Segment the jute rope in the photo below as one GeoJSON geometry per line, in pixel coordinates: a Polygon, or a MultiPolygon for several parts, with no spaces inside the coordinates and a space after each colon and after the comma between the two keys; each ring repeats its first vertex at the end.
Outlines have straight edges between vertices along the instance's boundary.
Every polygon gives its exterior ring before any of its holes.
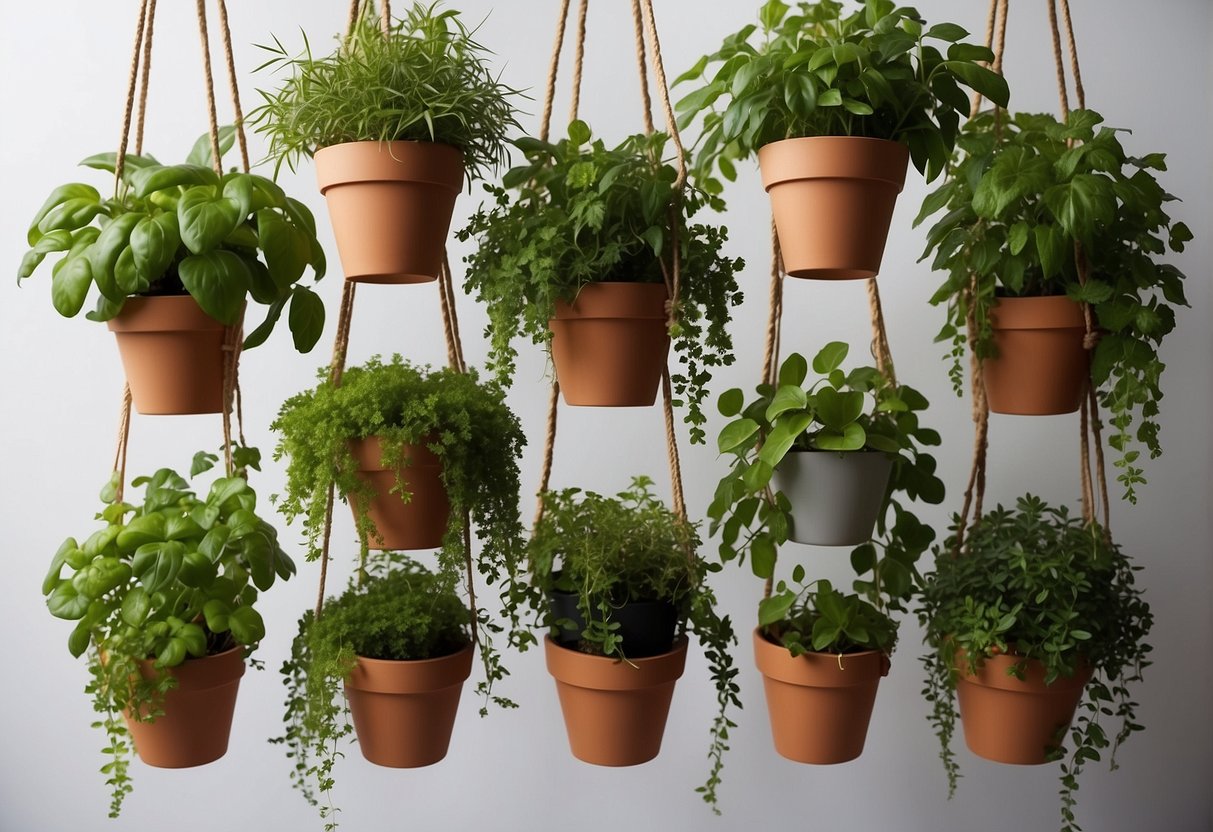
{"type": "Polygon", "coordinates": [[[586,31],[588,11],[588,0],[580,0],[578,12],[576,48],[574,64],[574,76],[572,86],[569,121],[572,122],[578,119],[582,81],[584,66],[586,31]]]}

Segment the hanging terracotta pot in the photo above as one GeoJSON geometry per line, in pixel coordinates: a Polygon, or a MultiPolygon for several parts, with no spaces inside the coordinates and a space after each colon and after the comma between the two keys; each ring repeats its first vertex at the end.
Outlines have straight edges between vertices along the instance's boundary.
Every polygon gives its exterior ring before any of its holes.
{"type": "Polygon", "coordinates": [[[210,763],[224,756],[227,750],[239,682],[245,671],[242,646],[218,654],[189,660],[176,667],[162,671],[156,670],[152,659],[140,662],[140,671],[144,678],[153,680],[166,673],[176,678],[178,684],[165,695],[161,708],[163,713],[150,723],[132,719],[129,714],[124,714],[138,756],[146,765],[163,768],[186,768],[210,763]]]}
{"type": "Polygon", "coordinates": [[[191,296],[127,297],[120,314],[108,321],[108,327],[115,335],[136,411],[147,415],[171,415],[220,413],[223,403],[224,325],[206,314],[191,296]]]}
{"type": "Polygon", "coordinates": [[[1024,415],[1048,415],[1070,413],[1078,410],[1086,393],[1089,376],[1089,352],[1083,346],[1085,329],[1082,305],[1064,296],[1001,298],[990,312],[997,357],[983,360],[983,372],[990,411],[998,413],[1024,415]]]}
{"type": "Polygon", "coordinates": [[[601,766],[632,766],[653,760],[659,752],[675,684],[683,673],[687,650],[687,638],[682,636],[671,651],[653,657],[622,660],[587,654],[559,645],[549,637],[545,638],[545,653],[548,670],[555,679],[572,753],[579,760],[601,766]]]}
{"type": "Polygon", "coordinates": [[[398,141],[387,142],[365,141],[335,145],[318,150],[314,156],[320,190],[326,199],[346,280],[359,282],[394,284],[435,281],[441,267],[454,204],[463,182],[463,153],[454,147],[430,142],[398,141]]]}
{"type": "MultiPolygon", "coordinates": [[[[450,511],[449,499],[442,477],[442,461],[423,444],[405,446],[402,450],[399,464],[383,463],[381,439],[373,436],[350,442],[350,450],[359,467],[358,477],[374,491],[374,496],[367,501],[366,510],[374,529],[368,538],[369,548],[379,550],[409,550],[438,548],[447,529],[450,511]],[[398,478],[404,490],[412,494],[406,503],[397,489],[398,478]]],[[[350,503],[356,522],[362,507],[360,498],[350,494],[350,503]]]]}
{"type": "Polygon", "coordinates": [[[1044,683],[1044,665],[1034,659],[1027,663],[1023,681],[1008,673],[1022,659],[1012,655],[1002,655],[986,658],[975,675],[969,673],[963,652],[957,652],[956,663],[959,673],[956,688],[965,741],[970,750],[979,756],[996,762],[1025,765],[1043,764],[1072,720],[1086,684],[1092,673],[1090,666],[1084,666],[1071,678],[1059,678],[1050,685],[1044,683]]]}
{"type": "Polygon", "coordinates": [[[557,301],[555,317],[548,322],[552,337],[552,356],[561,390],[567,404],[587,406],[650,406],[655,403],[670,343],[665,306],[669,294],[663,284],[610,282],[586,284],[572,303],[557,301]]]}
{"type": "Polygon", "coordinates": [[[396,768],[413,768],[431,765],[442,760],[447,755],[463,684],[470,675],[474,648],[470,645],[456,653],[439,658],[414,661],[393,661],[357,657],[357,664],[345,682],[347,698],[360,748],[364,757],[377,765],[396,768]]]}
{"type": "Polygon", "coordinates": [[[764,187],[769,193],[785,269],[790,276],[819,279],[855,279],[875,277],[879,271],[896,199],[903,186],[909,159],[908,147],[898,142],[860,137],[812,137],[788,139],[760,147],[758,157],[764,187]]]}
{"type": "MultiPolygon", "coordinates": [[[[678,611],[672,603],[659,600],[628,601],[612,608],[610,621],[618,626],[617,635],[621,638],[624,653],[629,659],[649,657],[668,652],[673,644],[678,623],[678,611]]],[[[557,590],[551,593],[550,600],[554,619],[571,621],[572,625],[561,629],[558,638],[561,646],[576,649],[587,624],[578,606],[578,593],[557,590]]]]}
{"type": "Polygon", "coordinates": [[[791,451],[774,471],[773,480],[775,487],[787,496],[791,504],[790,539],[795,542],[823,546],[854,546],[869,540],[883,504],[893,462],[891,455],[873,451],[841,452],[815,451],[791,451]]]}

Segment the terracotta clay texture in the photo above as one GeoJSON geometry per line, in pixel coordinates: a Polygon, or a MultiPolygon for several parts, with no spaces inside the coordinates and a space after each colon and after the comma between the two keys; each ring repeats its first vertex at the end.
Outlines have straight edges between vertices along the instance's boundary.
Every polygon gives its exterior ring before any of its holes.
{"type": "Polygon", "coordinates": [[[968,674],[963,654],[957,654],[957,665],[961,670],[956,689],[966,746],[978,756],[1000,763],[1034,765],[1046,763],[1049,750],[1057,747],[1056,740],[1070,724],[1091,672],[1090,667],[1082,667],[1074,677],[1056,679],[1052,685],[1044,685],[1044,666],[1036,660],[1028,662],[1023,681],[1007,673],[1020,659],[1009,654],[986,658],[975,676],[968,674]]]}
{"type": "MultiPolygon", "coordinates": [[[[369,500],[368,515],[378,535],[371,534],[367,542],[371,549],[396,550],[434,549],[440,546],[448,524],[450,505],[446,489],[441,479],[442,465],[438,457],[423,445],[406,445],[401,458],[410,461],[405,467],[381,463],[382,447],[378,436],[350,442],[350,449],[360,468],[359,477],[373,489],[375,496],[369,500]],[[412,495],[407,503],[395,492],[398,471],[403,487],[412,495]]],[[[356,521],[358,513],[358,498],[351,495],[350,502],[356,521]]]]}
{"type": "Polygon", "coordinates": [[[1078,410],[1086,393],[1089,376],[1089,354],[1083,345],[1085,331],[1082,305],[1063,296],[1019,298],[1001,298],[990,313],[997,356],[983,360],[983,371],[990,410],[997,413],[1024,415],[1049,415],[1071,413],[1078,410]]]}
{"type": "Polygon", "coordinates": [[[201,414],[222,412],[225,325],[203,312],[192,296],[129,297],[118,315],[107,323],[115,335],[136,411],[142,414],[157,415],[201,414]]]}
{"type": "Polygon", "coordinates": [[[664,284],[614,283],[593,283],[583,287],[572,304],[557,302],[556,317],[548,321],[552,334],[552,357],[562,393],[567,404],[587,406],[650,406],[655,403],[669,347],[665,307],[668,294],[664,284]]]}
{"type": "Polygon", "coordinates": [[[215,655],[186,660],[181,666],[158,672],[150,659],[141,663],[141,673],[145,678],[155,679],[163,671],[176,677],[178,685],[166,694],[162,706],[163,714],[150,723],[131,719],[129,714],[124,715],[138,755],[146,765],[163,768],[184,768],[204,765],[223,757],[227,750],[240,679],[245,671],[242,646],[215,655]]]}
{"type": "Polygon", "coordinates": [[[794,451],[787,454],[773,474],[774,486],[790,500],[792,521],[789,539],[801,543],[825,546],[853,546],[870,540],[882,506],[892,466],[892,457],[884,453],[863,451],[842,453],[823,451],[794,451]]]}
{"type": "Polygon", "coordinates": [[[402,141],[382,142],[350,142],[319,149],[314,156],[320,190],[326,199],[346,280],[359,282],[395,284],[435,281],[441,267],[454,204],[463,183],[463,153],[455,148],[437,143],[402,141]]]}
{"type": "Polygon", "coordinates": [[[763,185],[769,194],[786,272],[793,277],[821,279],[851,279],[872,278],[879,272],[896,199],[903,186],[909,159],[908,149],[900,143],[878,139],[854,137],[813,137],[788,139],[763,146],[758,153],[763,185]]]}
{"type": "Polygon", "coordinates": [[[625,661],[587,654],[560,646],[549,637],[545,639],[545,652],[548,669],[555,679],[572,753],[579,760],[600,766],[632,766],[651,761],[659,753],[675,684],[684,671],[688,638],[682,636],[671,651],[652,657],[625,661]]]}
{"type": "Polygon", "coordinates": [[[775,748],[781,756],[797,762],[815,764],[837,764],[855,759],[862,753],[880,679],[888,672],[888,660],[879,650],[848,654],[808,653],[794,658],[784,646],[769,641],[758,629],[753,636],[756,664],[762,674],[775,748]]]}
{"type": "Polygon", "coordinates": [[[344,684],[360,748],[364,757],[377,765],[395,768],[415,768],[431,765],[444,759],[448,751],[463,684],[470,675],[474,648],[470,645],[456,653],[439,658],[414,661],[391,661],[358,657],[356,666],[344,684]]]}

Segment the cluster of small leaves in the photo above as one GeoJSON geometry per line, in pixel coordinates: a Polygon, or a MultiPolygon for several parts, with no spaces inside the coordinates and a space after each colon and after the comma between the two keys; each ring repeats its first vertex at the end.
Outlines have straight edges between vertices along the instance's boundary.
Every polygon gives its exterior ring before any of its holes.
{"type": "Polygon", "coordinates": [[[1157,153],[1140,158],[1127,157],[1114,129],[1100,126],[1103,117],[1089,110],[1074,110],[1063,124],[1050,115],[983,113],[965,125],[947,181],[926,199],[916,223],[946,208],[948,212],[931,228],[923,260],[933,255],[933,268],[949,273],[931,303],[947,305],[948,317],[938,339],[951,342],[951,375],[958,394],[962,391],[967,317],[972,307],[978,356],[994,356],[989,312],[999,297],[1062,295],[1091,305],[1101,336],[1092,356],[1091,377],[1116,431],[1108,439],[1121,456],[1115,463],[1128,500],[1136,502],[1135,486],[1144,482],[1135,440],[1155,458],[1160,454],[1157,417],[1163,365],[1157,347],[1175,325],[1174,306],[1186,306],[1182,271],[1158,260],[1169,249],[1180,253],[1193,235],[1183,223],[1172,223],[1163,206],[1174,198],[1161,187],[1151,170],[1165,171],[1165,156],[1157,153]],[[1089,264],[1090,279],[1081,284],[1076,265],[1078,248],[1089,264]]]}
{"type": "Polygon", "coordinates": [[[944,169],[956,137],[961,116],[969,114],[969,101],[962,84],[1005,107],[1010,96],[1005,80],[979,63],[994,58],[989,48],[964,42],[969,33],[952,22],[928,27],[912,7],[896,7],[892,0],[866,0],[862,8],[847,14],[842,3],[829,0],[791,5],[780,0],[768,0],[759,11],[760,25],[750,24],[726,38],[718,51],[703,57],[674,84],[704,80],[704,84],[676,103],[682,126],[688,126],[703,113],[703,131],[697,143],[696,164],[707,187],[719,192],[720,182],[710,180],[715,170],[731,181],[736,177],[734,162],[751,156],[763,145],[784,139],[813,136],[858,136],[898,141],[907,145],[916,168],[932,180],[944,169]],[[704,72],[712,64],[721,64],[709,82],[704,72]],[[946,55],[926,41],[947,42],[946,55]]]}
{"type": "Polygon", "coordinates": [[[759,603],[759,625],[768,639],[787,647],[793,657],[809,652],[826,652],[840,654],[872,650],[890,654],[896,642],[897,624],[885,612],[857,595],[840,593],[828,580],[822,579],[806,583],[804,566],[797,563],[792,572],[793,587],[781,580],[775,587],[772,595],[759,603]]]}
{"type": "MultiPolygon", "coordinates": [[[[295,565],[278,544],[276,530],[256,514],[256,494],[242,476],[216,478],[205,498],[197,496],[186,480],[168,468],[132,481],[133,487],[146,487],[142,506],[116,500],[117,473],[100,493],[106,507],[96,516],[106,524],[81,543],[69,537],[56,552],[42,586],[51,615],[77,623],[68,638],[68,649],[75,658],[89,652],[90,681],[87,687],[108,742],[103,752],[111,758],[102,769],[112,790],[111,817],[117,817],[131,787],[127,771],[131,745],[121,714],[151,722],[160,714],[164,694],[176,684],[171,673],[143,673],[140,663],[154,659],[154,671],[163,671],[188,661],[242,646],[250,654],[265,635],[264,622],[255,607],[260,592],[295,573],[295,565]]],[[[255,462],[255,450],[241,452],[241,463],[255,462]]],[[[196,466],[209,467],[207,455],[198,456],[196,466]]]]}
{"type": "Polygon", "coordinates": [[[327,146],[360,141],[426,141],[450,145],[462,151],[469,178],[481,178],[508,160],[506,135],[518,125],[512,100],[521,94],[500,82],[487,65],[488,50],[474,40],[474,33],[462,23],[458,11],[415,3],[403,18],[394,21],[389,37],[382,34],[374,5],[368,2],[351,35],[329,56],[315,58],[305,37],[303,54],[292,57],[276,37],[274,46],[260,47],[274,56],[260,67],[288,71],[290,76],[276,93],[261,92],[264,102],[249,118],[270,140],[270,156],[292,168],[299,159],[327,146]]]}
{"type": "MultiPolygon", "coordinates": [[[[89,320],[106,321],[120,314],[128,296],[191,295],[206,314],[227,325],[239,324],[248,297],[269,307],[265,321],[246,337],[244,348],[256,347],[268,337],[289,302],[289,325],[297,350],[308,353],[322,335],[325,307],[317,294],[300,281],[309,265],[317,281],[325,275],[326,263],[311,211],[266,177],[233,171],[220,176],[211,168],[212,153],[209,135],[198,139],[185,164],[165,166],[150,156],[126,155],[122,181],[113,197],[104,199],[91,184],[71,183],[55,188],[34,217],[26,236],[30,247],[19,266],[18,282],[32,275],[50,253],[65,253],[52,268],[51,299],[56,310],[67,318],[79,314],[93,284],[99,292],[95,309],[85,314],[89,320]]],[[[84,160],[81,165],[114,173],[116,153],[102,153],[84,160]]],[[[221,153],[232,145],[233,130],[225,128],[221,136],[221,153]]]]}
{"type": "Polygon", "coordinates": [[[340,687],[360,657],[394,661],[417,661],[452,655],[472,643],[467,630],[471,614],[460,599],[452,576],[427,571],[422,565],[398,555],[385,556],[363,574],[361,586],[353,582],[341,596],[327,601],[318,619],[310,609],[302,616],[289,658],[280,669],[287,686],[283,735],[271,741],[285,746],[287,757],[293,761],[292,782],[310,804],[319,808],[327,830],[335,829],[338,810],[332,799],[335,763],[343,754],[338,748],[353,733],[347,705],[340,687]]]}
{"type": "Polygon", "coordinates": [[[566,138],[554,144],[527,137],[515,142],[527,162],[508,171],[501,187],[485,186],[494,203],[481,209],[458,235],[460,240],[478,240],[477,249],[467,257],[466,290],[488,305],[489,365],[504,385],[513,377],[516,351],[510,343],[519,335],[547,345],[551,338],[548,322],[555,314],[557,301],[573,302],[583,285],[602,282],[663,283],[671,271],[670,252],[676,235],[680,262],[680,298],[671,335],[682,364],[671,377],[679,404],[685,403],[693,442],[704,441],[702,403],[713,368],[733,363],[732,342],[726,328],[733,308],[743,300],[735,276],[745,263],[722,255],[728,229],[689,221],[704,206],[723,211],[723,201],[692,188],[678,189],[676,167],[662,160],[668,137],[664,134],[630,136],[613,149],[594,139],[586,123],[574,120],[566,138]]]}
{"type": "Polygon", "coordinates": [[[612,497],[574,489],[545,493],[543,518],[535,528],[529,550],[532,582],[509,602],[514,610],[528,605],[543,627],[558,627],[547,600],[554,589],[576,592],[578,608],[587,626],[581,634],[583,644],[596,653],[626,659],[626,647],[611,616],[621,605],[633,601],[666,601],[677,609],[679,621],[702,644],[716,689],[719,708],[711,729],[709,780],[697,790],[717,814],[717,793],[730,729],[736,726],[728,717],[729,707],[741,707],[735,669],[729,650],[737,641],[730,619],[718,614],[716,597],[706,581],[709,573],[720,570],[696,556],[700,542],[695,526],[670,510],[651,493],[652,480],[644,476],[633,478],[630,488],[612,497]]]}
{"type": "MultiPolygon", "coordinates": [[[[1023,659],[1010,670],[1021,679],[1029,660],[1043,664],[1046,684],[1075,674],[1084,665],[1095,674],[1086,688],[1080,716],[1068,732],[1073,751],[1061,769],[1063,831],[1078,830],[1073,811],[1079,776],[1086,762],[1101,760],[1100,750],[1111,745],[1110,762],[1114,769],[1116,748],[1134,731],[1141,730],[1128,686],[1140,681],[1151,646],[1145,642],[1152,625],[1152,614],[1133,578],[1139,570],[1099,528],[1029,495],[1019,499],[1013,512],[1000,506],[975,523],[959,556],[950,557],[956,539],[950,538],[936,553],[936,571],[926,577],[918,613],[933,653],[923,659],[927,669],[926,693],[933,709],[931,720],[940,736],[951,793],[956,788],[957,762],[948,747],[956,722],[954,695],[957,675],[963,671],[973,672],[991,655],[1008,654],[1023,659]],[[1100,722],[1102,716],[1121,720],[1117,734],[1110,740],[1100,722]]],[[[1064,734],[1061,746],[1051,752],[1053,760],[1065,757],[1064,734]]]]}

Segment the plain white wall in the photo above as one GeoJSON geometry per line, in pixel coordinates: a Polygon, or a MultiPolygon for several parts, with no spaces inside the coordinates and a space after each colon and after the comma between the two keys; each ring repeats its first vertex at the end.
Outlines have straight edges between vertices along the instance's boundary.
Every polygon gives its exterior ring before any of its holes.
{"type": "MultiPolygon", "coordinates": [[[[714,695],[697,652],[677,690],[661,757],[646,767],[622,771],[585,766],[569,757],[553,686],[538,651],[508,657],[513,673],[504,688],[523,708],[479,720],[469,691],[446,762],[410,773],[372,767],[354,750],[338,770],[337,799],[349,830],[417,829],[731,829],[801,825],[850,830],[996,830],[1057,828],[1056,769],[1000,767],[959,751],[965,777],[950,804],[921,697],[920,632],[907,621],[890,676],[881,687],[864,756],[848,765],[815,769],[783,761],[773,751],[747,633],[760,587],[746,570],[728,570],[716,580],[723,605],[738,623],[744,701],[722,787],[723,819],[714,819],[690,789],[701,782],[714,695]]],[[[5,280],[0,308],[0,349],[5,374],[0,494],[7,530],[5,591],[0,616],[7,656],[0,698],[0,830],[69,830],[318,829],[318,819],[288,785],[288,760],[266,741],[280,726],[282,690],[276,671],[315,588],[314,564],[264,598],[269,634],[260,653],[270,670],[245,676],[227,758],[203,769],[173,772],[133,766],[136,789],[119,824],[105,821],[106,798],[84,667],[63,649],[69,626],[47,614],[37,586],[62,537],[88,533],[111,461],[122,374],[112,337],[102,326],[54,314],[43,274],[19,291],[5,280]]],[[[1185,199],[1172,210],[1197,236],[1182,259],[1192,306],[1164,347],[1163,458],[1150,464],[1139,506],[1114,505],[1117,539],[1147,568],[1141,577],[1156,615],[1154,663],[1139,694],[1145,730],[1124,748],[1119,773],[1092,766],[1081,788],[1080,818],[1088,830],[1213,829],[1213,721],[1209,717],[1213,623],[1210,613],[1210,316],[1211,214],[1209,158],[1212,10],[1206,0],[1167,0],[1150,5],[1078,0],[1074,8],[1089,100],[1113,125],[1131,127],[1130,151],[1169,153],[1164,185],[1185,199]]],[[[54,185],[80,178],[103,186],[105,176],[73,167],[77,159],[116,147],[136,2],[6,3],[0,23],[1,260],[15,273],[29,217],[54,185]]],[[[968,403],[951,396],[935,335],[942,313],[926,303],[941,278],[917,262],[925,234],[909,226],[927,189],[912,171],[894,220],[880,281],[898,373],[932,400],[929,420],[946,438],[938,457],[950,499],[928,517],[942,532],[961,495],[971,441],[968,403]]],[[[637,472],[666,478],[659,410],[565,409],[561,417],[553,484],[615,491],[637,472]]],[[[193,4],[160,4],[146,148],[166,161],[181,158],[205,125],[193,4]]],[[[310,163],[282,184],[316,210],[334,273],[321,285],[331,322],[313,356],[296,355],[284,330],[244,358],[247,434],[268,453],[275,442],[267,428],[283,398],[310,384],[331,343],[341,275],[310,163]]],[[[1075,417],[992,419],[990,500],[1010,501],[1026,490],[1073,504],[1078,497],[1075,417]]],[[[767,202],[752,168],[729,190],[731,250],[751,262],[741,279],[748,296],[733,325],[738,363],[715,379],[714,390],[753,385],[760,366],[767,282],[767,202]]],[[[628,5],[619,1],[592,8],[582,114],[609,140],[640,128],[628,5]]],[[[436,291],[433,286],[360,288],[350,361],[396,350],[420,361],[444,361],[436,291]]],[[[531,90],[537,115],[557,2],[462,0],[467,20],[486,18],[479,38],[498,53],[506,82],[531,90]]],[[[229,3],[246,107],[272,79],[250,74],[271,31],[295,47],[302,26],[322,51],[343,22],[344,3],[314,0],[229,3]]],[[[788,281],[784,350],[812,351],[828,339],[848,339],[862,355],[869,333],[863,285],[788,281]]],[[[671,78],[756,14],[756,2],[665,0],[656,4],[671,78]]],[[[1043,3],[1015,4],[1005,65],[1018,109],[1053,110],[1056,99],[1043,3]]],[[[193,451],[221,441],[217,417],[135,418],[130,471],[187,465],[193,451]]],[[[547,395],[542,351],[525,347],[510,402],[532,438],[523,465],[523,511],[532,510],[547,395]]],[[[723,468],[712,449],[683,446],[690,505],[700,515],[723,468]]],[[[986,4],[970,0],[919,0],[928,19],[957,21],[981,37],[986,4]]],[[[791,546],[783,558],[839,580],[847,576],[846,552],[791,546]]],[[[483,361],[483,311],[462,295],[458,303],[469,360],[483,361]]],[[[338,512],[337,579],[347,573],[354,549],[349,519],[338,512]]],[[[270,463],[253,484],[266,498],[282,485],[282,465],[270,463]]],[[[479,192],[458,202],[456,226],[478,203],[479,192]]],[[[556,122],[566,117],[564,85],[556,122]]]]}

